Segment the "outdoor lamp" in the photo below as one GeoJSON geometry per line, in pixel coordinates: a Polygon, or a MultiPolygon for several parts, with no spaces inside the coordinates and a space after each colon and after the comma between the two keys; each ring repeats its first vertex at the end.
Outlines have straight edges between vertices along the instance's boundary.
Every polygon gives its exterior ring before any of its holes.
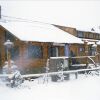
{"type": "Polygon", "coordinates": [[[10,50],[13,46],[14,45],[13,42],[12,42],[9,40],[7,40],[4,44],[4,45],[7,49],[7,58],[9,71],[10,71],[11,64],[11,60],[10,55],[11,57],[10,50]]]}
{"type": "Polygon", "coordinates": [[[12,48],[13,46],[13,42],[12,42],[9,40],[7,40],[4,44],[7,48],[8,50],[12,48]]]}

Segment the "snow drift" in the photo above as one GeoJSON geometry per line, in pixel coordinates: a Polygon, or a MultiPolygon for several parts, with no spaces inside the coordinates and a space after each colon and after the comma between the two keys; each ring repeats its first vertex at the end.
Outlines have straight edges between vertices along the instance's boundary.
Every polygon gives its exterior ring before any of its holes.
{"type": "Polygon", "coordinates": [[[4,84],[0,83],[0,99],[3,100],[100,100],[100,94],[99,96],[100,86],[99,88],[100,82],[100,76],[90,76],[86,77],[87,76],[83,77],[82,77],[76,80],[72,80],[63,82],[60,82],[56,83],[58,82],[53,83],[53,82],[42,84],[44,83],[41,83],[37,84],[37,80],[35,81],[30,81],[32,82],[26,81],[24,82],[20,88],[14,88],[6,87],[4,84]]]}

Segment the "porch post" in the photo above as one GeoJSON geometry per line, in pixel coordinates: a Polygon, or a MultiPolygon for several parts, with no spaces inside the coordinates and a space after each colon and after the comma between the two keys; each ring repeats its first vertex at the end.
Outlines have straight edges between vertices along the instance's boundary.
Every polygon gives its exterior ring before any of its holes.
{"type": "MultiPolygon", "coordinates": [[[[88,41],[84,41],[85,49],[85,56],[89,56],[88,55],[88,41]]],[[[88,58],[86,57],[86,68],[88,65],[88,58]]]]}
{"type": "Polygon", "coordinates": [[[65,56],[69,57],[70,55],[70,53],[69,44],[65,44],[65,45],[64,49],[65,47],[64,53],[65,51],[65,56]]]}
{"type": "MultiPolygon", "coordinates": [[[[69,44],[65,44],[64,50],[65,54],[66,57],[70,57],[70,51],[69,44]]],[[[64,59],[64,67],[68,69],[67,70],[69,69],[70,65],[70,59],[64,59]]],[[[69,73],[68,76],[69,78],[69,73]]]]}

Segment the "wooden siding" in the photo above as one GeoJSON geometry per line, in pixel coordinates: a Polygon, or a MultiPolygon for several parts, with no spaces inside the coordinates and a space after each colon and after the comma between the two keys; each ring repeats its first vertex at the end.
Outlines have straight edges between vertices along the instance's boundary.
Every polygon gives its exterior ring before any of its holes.
{"type": "Polygon", "coordinates": [[[67,32],[75,36],[77,36],[77,33],[76,28],[67,27],[58,25],[54,25],[57,27],[65,31],[66,32],[67,32]]]}

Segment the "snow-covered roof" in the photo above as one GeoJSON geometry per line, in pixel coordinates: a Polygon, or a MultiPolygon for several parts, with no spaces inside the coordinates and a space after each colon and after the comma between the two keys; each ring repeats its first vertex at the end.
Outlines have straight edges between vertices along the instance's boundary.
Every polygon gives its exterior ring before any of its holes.
{"type": "Polygon", "coordinates": [[[49,24],[38,22],[31,23],[27,22],[16,22],[12,21],[14,22],[9,22],[3,23],[5,22],[0,22],[0,25],[10,32],[21,40],[24,41],[31,41],[44,42],[48,42],[63,43],[72,43],[70,44],[77,43],[82,43],[84,42],[80,39],[66,32],[65,32],[62,30],[50,24],[49,24]]]}
{"type": "Polygon", "coordinates": [[[91,27],[87,28],[83,28],[77,27],[76,30],[86,32],[96,33],[100,34],[100,28],[98,27],[97,27],[89,28],[91,27]]]}

